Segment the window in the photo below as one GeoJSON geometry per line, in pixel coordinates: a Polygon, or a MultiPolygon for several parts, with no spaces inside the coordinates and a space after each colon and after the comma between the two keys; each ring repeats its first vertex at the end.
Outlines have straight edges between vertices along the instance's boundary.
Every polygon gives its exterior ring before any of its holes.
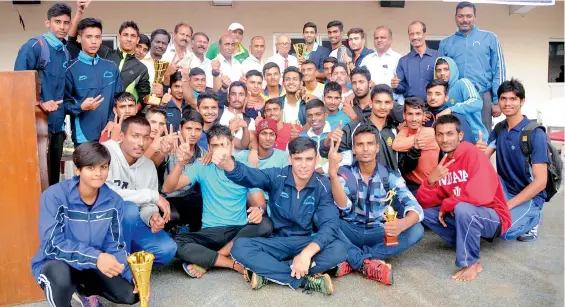
{"type": "Polygon", "coordinates": [[[548,70],[548,83],[564,83],[564,49],[565,45],[563,40],[554,40],[549,42],[549,47],[548,70]]]}
{"type": "Polygon", "coordinates": [[[103,35],[102,36],[102,44],[112,49],[116,49],[118,45],[117,42],[117,36],[114,34],[105,34],[103,35]]]}

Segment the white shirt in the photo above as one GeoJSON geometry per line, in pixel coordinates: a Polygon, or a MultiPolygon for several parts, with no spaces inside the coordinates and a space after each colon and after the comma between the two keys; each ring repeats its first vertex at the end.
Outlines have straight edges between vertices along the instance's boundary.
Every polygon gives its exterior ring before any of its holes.
{"type": "MultiPolygon", "coordinates": [[[[222,125],[229,127],[229,124],[231,120],[237,116],[241,119],[243,119],[243,115],[241,114],[237,114],[237,115],[229,111],[228,107],[225,107],[219,122],[221,126],[222,125]]],[[[251,119],[248,125],[248,130],[253,131],[255,131],[255,123],[254,119],[251,118],[251,119]]],[[[241,127],[234,135],[234,137],[241,140],[243,136],[243,130],[241,127]]],[[[239,152],[241,150],[235,150],[235,152],[239,152]]]]}
{"type": "Polygon", "coordinates": [[[205,71],[206,79],[206,86],[210,88],[213,88],[213,78],[212,73],[211,60],[210,60],[204,56],[202,62],[198,57],[194,56],[193,56],[191,61],[190,64],[190,68],[196,68],[196,67],[200,68],[205,71]]]}
{"type": "Polygon", "coordinates": [[[318,82],[315,89],[311,91],[310,90],[306,90],[306,93],[312,95],[321,100],[323,100],[324,91],[325,85],[322,83],[318,82]]]}
{"type": "Polygon", "coordinates": [[[391,80],[394,76],[397,66],[398,62],[401,57],[401,55],[390,48],[380,57],[377,52],[367,55],[360,64],[360,68],[364,66],[370,71],[371,75],[371,80],[376,84],[384,84],[391,85],[391,80]]]}
{"type": "Polygon", "coordinates": [[[242,75],[242,66],[240,62],[236,60],[232,57],[231,62],[225,59],[225,58],[220,52],[217,57],[217,58],[220,62],[220,70],[221,74],[228,76],[229,76],[232,82],[239,81],[242,75]]]}
{"type": "MultiPolygon", "coordinates": [[[[167,62],[172,62],[178,59],[174,44],[172,41],[168,46],[165,52],[162,57],[162,60],[169,61],[167,62]]],[[[182,60],[186,60],[190,61],[190,60],[193,56],[192,52],[190,50],[190,46],[187,46],[187,48],[184,54],[184,56],[182,60]]]]}
{"type": "Polygon", "coordinates": [[[264,66],[263,62],[258,59],[254,56],[250,54],[248,58],[247,58],[241,63],[242,65],[242,75],[245,75],[248,71],[252,70],[256,70],[262,73],[263,66],[264,66]]]}
{"type": "MultiPolygon", "coordinates": [[[[278,65],[280,69],[281,75],[282,76],[285,69],[285,59],[278,53],[277,53],[266,60],[265,63],[269,63],[272,62],[278,65]]],[[[288,67],[289,67],[293,66],[298,68],[298,59],[294,56],[289,54],[287,58],[288,60],[288,67]]]]}
{"type": "Polygon", "coordinates": [[[154,62],[149,52],[148,52],[144,59],[141,60],[142,63],[146,66],[148,70],[149,80],[150,84],[153,84],[155,75],[154,62]]]}
{"type": "Polygon", "coordinates": [[[299,107],[300,101],[297,102],[296,106],[291,106],[293,105],[288,104],[285,96],[285,99],[283,111],[283,122],[287,123],[296,124],[298,123],[300,125],[298,116],[299,114],[299,107]]]}

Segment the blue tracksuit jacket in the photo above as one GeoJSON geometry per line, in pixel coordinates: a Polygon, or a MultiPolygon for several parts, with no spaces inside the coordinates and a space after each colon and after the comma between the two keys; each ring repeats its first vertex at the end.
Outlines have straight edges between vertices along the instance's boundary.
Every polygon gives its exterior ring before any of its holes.
{"type": "Polygon", "coordinates": [[[330,182],[327,178],[315,172],[309,182],[301,191],[297,191],[292,172],[292,166],[281,168],[270,168],[261,170],[249,167],[236,161],[236,166],[231,172],[225,171],[227,178],[240,185],[250,188],[257,188],[261,189],[269,194],[268,206],[270,211],[270,217],[274,226],[273,235],[281,237],[302,236],[310,236],[314,231],[314,224],[317,230],[312,242],[317,243],[322,250],[329,244],[338,238],[339,222],[339,212],[333,201],[330,182]]]}
{"type": "Polygon", "coordinates": [[[123,91],[123,89],[118,68],[114,62],[100,58],[98,55],[94,58],[81,51],[78,57],[71,62],[68,67],[66,73],[65,96],[65,109],[67,113],[71,114],[72,138],[74,143],[83,143],[89,141],[98,141],[101,133],[108,121],[113,115],[112,109],[114,105],[114,95],[119,92],[123,91]],[[89,111],[82,111],[81,105],[85,99],[90,97],[94,98],[101,94],[104,100],[97,109],[89,111]]]}
{"type": "Polygon", "coordinates": [[[78,270],[97,269],[96,263],[99,254],[103,252],[114,255],[119,262],[126,266],[121,275],[131,283],[132,275],[126,260],[127,252],[121,225],[122,221],[122,215],[123,199],[105,184],[100,188],[98,197],[95,203],[91,206],[86,205],[80,197],[78,189],[79,180],[77,176],[59,183],[50,187],[42,194],[40,204],[39,228],[40,248],[31,262],[32,273],[37,280],[40,276],[41,270],[45,262],[49,260],[59,260],[78,270]]]}
{"type": "Polygon", "coordinates": [[[440,42],[439,51],[442,56],[447,56],[453,59],[458,66],[461,78],[467,78],[473,83],[480,93],[492,90],[493,104],[498,104],[497,90],[500,85],[506,78],[506,69],[502,49],[499,41],[496,35],[492,32],[481,30],[476,26],[466,35],[459,31],[454,34],[444,39],[440,42]]]}
{"type": "Polygon", "coordinates": [[[447,61],[449,65],[450,73],[448,92],[449,100],[447,104],[452,111],[463,116],[469,124],[472,135],[472,139],[471,143],[477,143],[479,130],[486,140],[488,132],[482,121],[481,112],[483,105],[482,99],[469,79],[465,78],[459,79],[459,71],[457,66],[451,58],[447,57],[440,57],[437,59],[443,59],[447,61]]]}
{"type": "MultiPolygon", "coordinates": [[[[27,41],[19,50],[14,66],[14,71],[37,70],[41,80],[40,95],[40,102],[63,100],[64,96],[65,82],[65,71],[68,65],[65,50],[66,49],[65,42],[60,41],[56,36],[49,32],[42,35],[47,43],[49,50],[49,61],[44,69],[40,69],[41,53],[41,47],[40,43],[37,39],[33,38],[27,41]]],[[[53,133],[64,131],[64,121],[65,115],[64,106],[60,105],[57,111],[48,113],[48,132],[53,133]]]]}

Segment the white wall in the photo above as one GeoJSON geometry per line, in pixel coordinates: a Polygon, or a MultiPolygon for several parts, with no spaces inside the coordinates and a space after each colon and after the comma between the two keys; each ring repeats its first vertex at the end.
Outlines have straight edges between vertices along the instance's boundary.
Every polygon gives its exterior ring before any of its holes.
{"type": "MultiPolygon", "coordinates": [[[[415,19],[426,22],[429,36],[446,36],[455,32],[454,14],[456,3],[446,3],[438,1],[407,1],[405,8],[381,8],[377,1],[352,2],[329,2],[265,1],[235,2],[232,7],[213,7],[210,1],[190,2],[143,1],[100,2],[95,0],[88,9],[88,16],[102,18],[105,33],[116,33],[121,22],[130,19],[136,21],[144,34],[158,27],[164,28],[171,31],[176,23],[181,20],[190,23],[196,31],[204,31],[213,40],[223,33],[231,22],[238,21],[246,28],[244,43],[247,47],[252,36],[261,35],[267,39],[267,56],[272,54],[272,37],[274,32],[301,32],[303,24],[309,20],[318,24],[320,33],[324,33],[327,22],[338,18],[344,22],[346,30],[352,27],[362,27],[370,34],[367,46],[372,47],[372,33],[377,25],[387,25],[393,30],[393,48],[402,54],[409,52],[409,43],[407,35],[407,25],[415,19]]],[[[558,1],[555,6],[535,8],[523,16],[510,16],[508,6],[477,4],[477,24],[479,28],[495,32],[500,39],[506,60],[508,77],[517,77],[525,83],[528,98],[527,111],[537,102],[565,96],[562,85],[552,87],[547,83],[548,65],[548,43],[550,39],[564,39],[563,20],[563,2],[558,1]]],[[[11,70],[19,46],[29,38],[44,31],[43,24],[47,9],[53,2],[44,1],[41,5],[17,6],[26,24],[26,31],[22,31],[15,8],[10,2],[0,2],[0,70],[11,70]]]]}

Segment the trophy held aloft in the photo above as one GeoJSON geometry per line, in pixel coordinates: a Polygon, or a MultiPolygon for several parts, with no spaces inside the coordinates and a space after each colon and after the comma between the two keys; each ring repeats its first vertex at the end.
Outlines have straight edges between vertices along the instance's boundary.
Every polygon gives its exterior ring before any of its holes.
{"type": "Polygon", "coordinates": [[[296,54],[296,57],[304,57],[304,56],[306,52],[306,44],[304,43],[296,43],[298,44],[293,44],[293,48],[296,54]]]}
{"type": "Polygon", "coordinates": [[[153,262],[155,257],[151,252],[140,251],[129,255],[127,258],[128,263],[132,272],[135,284],[138,290],[140,302],[140,307],[149,307],[147,297],[149,293],[150,282],[150,278],[153,262]]]}
{"type": "MultiPolygon", "coordinates": [[[[170,64],[170,62],[162,60],[153,60],[155,75],[153,84],[159,84],[163,83],[164,79],[165,72],[170,64]]],[[[155,94],[151,94],[145,97],[145,103],[151,105],[155,106],[159,106],[161,102],[161,98],[157,97],[155,94]]]]}
{"type": "MultiPolygon", "coordinates": [[[[392,206],[392,202],[396,193],[393,189],[387,193],[387,198],[386,196],[385,201],[389,201],[389,203],[386,208],[384,213],[384,217],[387,222],[392,222],[396,220],[397,218],[397,213],[392,206]]],[[[384,238],[385,246],[389,247],[398,245],[399,244],[397,236],[389,236],[385,231],[384,238]]]]}

